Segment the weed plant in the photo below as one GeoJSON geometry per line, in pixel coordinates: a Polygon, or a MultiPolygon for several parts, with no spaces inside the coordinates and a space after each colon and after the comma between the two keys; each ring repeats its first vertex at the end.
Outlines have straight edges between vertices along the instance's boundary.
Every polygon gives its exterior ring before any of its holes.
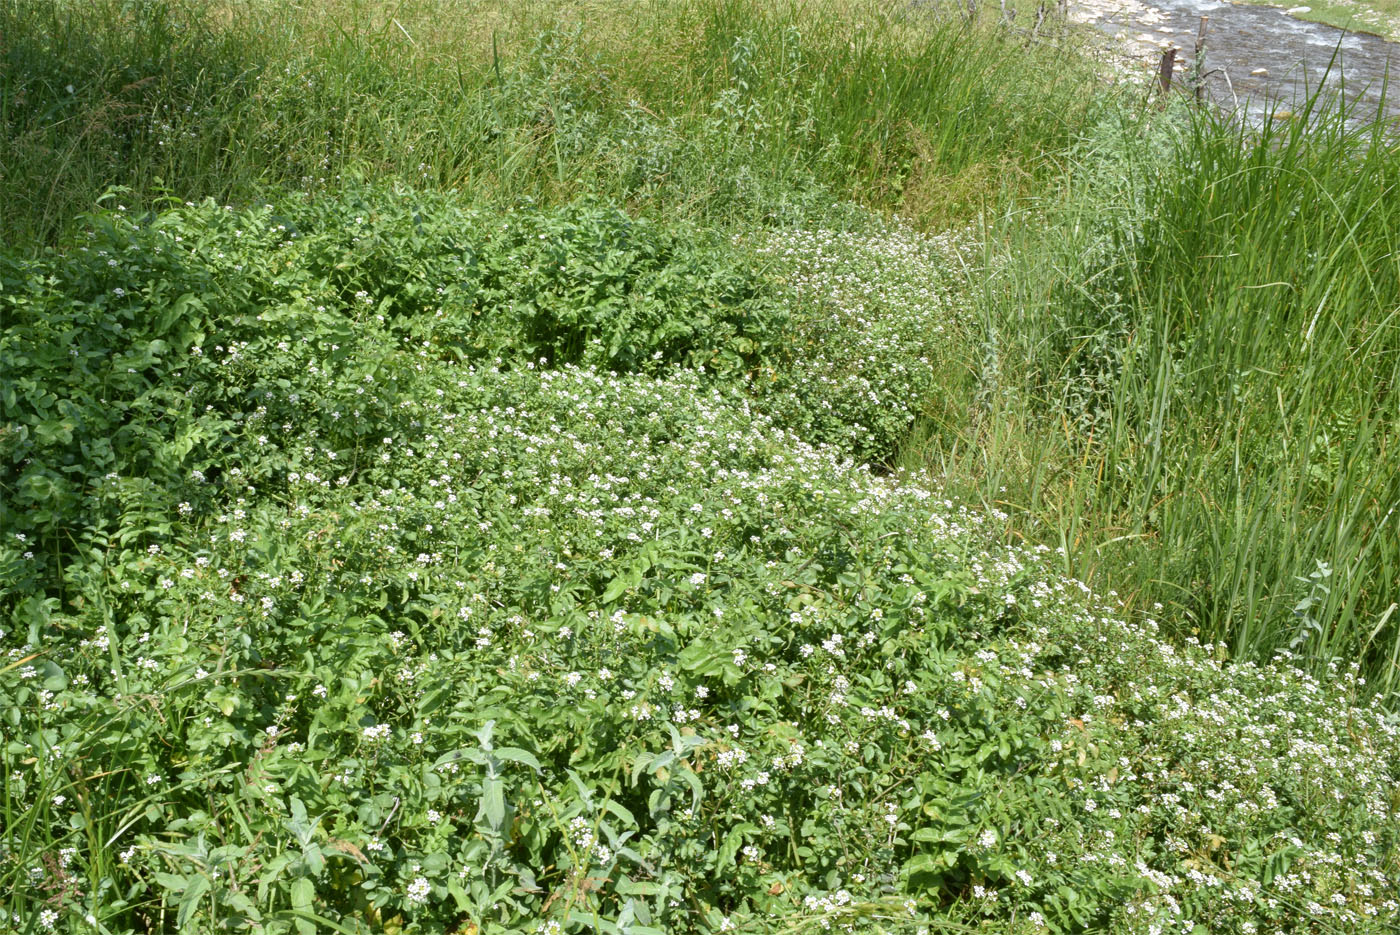
{"type": "Polygon", "coordinates": [[[1008,30],[901,4],[354,2],[0,0],[0,929],[42,932],[608,933],[857,931],[1388,933],[1400,928],[1400,724],[1386,705],[1397,674],[1396,215],[1394,142],[1316,112],[1250,133],[1201,113],[1140,116],[1087,81],[1092,64],[1008,30]]]}
{"type": "MultiPolygon", "coordinates": [[[[74,250],[5,265],[3,361],[24,391],[5,394],[5,487],[30,499],[0,516],[0,598],[6,611],[0,698],[0,898],[16,931],[772,932],[856,926],[875,930],[1385,932],[1396,926],[1398,728],[1353,666],[1312,677],[1286,652],[1264,665],[1223,663],[1223,644],[1174,643],[1054,570],[1049,549],[1000,546],[1001,519],[948,501],[905,473],[878,478],[841,448],[810,445],[775,422],[743,379],[690,357],[633,316],[620,360],[588,340],[533,341],[536,318],[477,284],[530,251],[570,243],[575,262],[534,268],[553,321],[585,322],[612,270],[653,257],[631,281],[666,289],[673,308],[714,299],[713,332],[732,345],[766,306],[767,289],[713,291],[712,284],[751,281],[726,245],[683,248],[589,205],[516,216],[465,213],[443,197],[352,189],[342,197],[238,211],[207,202],[136,219],[118,206],[96,217],[74,250]],[[462,286],[439,293],[446,263],[462,286]],[[389,235],[402,263],[381,267],[389,235]]],[[[833,362],[837,346],[797,343],[785,325],[791,355],[833,362]]],[[[940,255],[898,234],[899,257],[940,255]]]]}
{"type": "Polygon", "coordinates": [[[766,235],[753,251],[771,263],[769,270],[794,314],[791,350],[778,369],[758,374],[753,387],[768,412],[805,439],[837,446],[880,468],[896,463],[907,441],[925,426],[962,422],[971,374],[962,355],[967,307],[961,274],[970,245],[967,235],[921,236],[896,220],[891,224],[869,224],[863,229],[786,230],[766,235]]]}

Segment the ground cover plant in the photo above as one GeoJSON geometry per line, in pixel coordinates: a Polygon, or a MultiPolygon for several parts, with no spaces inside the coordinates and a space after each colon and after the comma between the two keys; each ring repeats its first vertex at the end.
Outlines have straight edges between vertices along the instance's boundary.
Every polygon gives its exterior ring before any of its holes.
{"type": "MultiPolygon", "coordinates": [[[[66,370],[94,396],[7,395],[7,487],[26,499],[5,515],[6,704],[4,880],[9,917],[20,930],[296,929],[704,931],[863,924],[909,929],[961,919],[1066,931],[1200,925],[1210,930],[1384,929],[1394,923],[1396,725],[1350,672],[1323,683],[1279,660],[1223,669],[1212,646],[1175,647],[1051,571],[1036,551],[996,545],[998,519],[947,502],[906,476],[875,477],[840,448],[813,446],[778,425],[747,386],[674,355],[564,360],[582,343],[535,344],[536,322],[459,269],[459,291],[416,290],[411,273],[477,250],[514,257],[540,236],[595,252],[540,271],[554,282],[555,318],[594,307],[595,291],[566,288],[571,272],[607,268],[608,236],[567,238],[582,217],[608,230],[616,216],[586,206],[536,217],[472,218],[442,198],[352,192],[342,200],[238,212],[207,203],[136,221],[118,207],[96,219],[86,245],[60,258],[6,269],[7,318],[46,326],[6,332],[6,370],[52,387],[66,370]],[[377,272],[381,231],[422,232],[395,279],[377,272]],[[180,302],[184,317],[132,315],[131,309],[180,302]]],[[[709,283],[745,281],[720,248],[671,256],[648,282],[671,283],[678,265],[692,276],[671,302],[712,299],[709,283]]],[[[716,300],[716,322],[767,306],[758,286],[716,300]]]]}
{"type": "Polygon", "coordinates": [[[245,2],[0,5],[0,222],[0,929],[22,932],[861,932],[1387,933],[1400,928],[1400,721],[1393,710],[1395,518],[1393,143],[1322,119],[1262,134],[1092,91],[1093,65],[1019,30],[913,5],[350,3],[307,6],[245,2]]]}

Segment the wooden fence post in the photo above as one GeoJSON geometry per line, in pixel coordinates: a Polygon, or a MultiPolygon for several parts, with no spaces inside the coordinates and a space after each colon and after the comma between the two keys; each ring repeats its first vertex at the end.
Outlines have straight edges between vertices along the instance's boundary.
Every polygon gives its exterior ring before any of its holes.
{"type": "Polygon", "coordinates": [[[1204,101],[1205,87],[1205,67],[1206,35],[1209,16],[1202,15],[1194,48],[1193,59],[1193,78],[1195,98],[1198,104],[1204,101]]]}
{"type": "Polygon", "coordinates": [[[1159,83],[1164,102],[1166,94],[1170,91],[1176,56],[1178,51],[1174,46],[1164,51],[1159,67],[1159,83]]]}

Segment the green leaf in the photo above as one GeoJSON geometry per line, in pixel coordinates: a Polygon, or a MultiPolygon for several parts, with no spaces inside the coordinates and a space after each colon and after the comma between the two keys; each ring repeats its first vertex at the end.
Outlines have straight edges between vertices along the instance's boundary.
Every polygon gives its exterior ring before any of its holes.
{"type": "Polygon", "coordinates": [[[615,601],[631,588],[635,587],[640,583],[642,576],[641,570],[634,568],[629,568],[613,578],[601,597],[601,601],[606,604],[615,601]]]}
{"type": "Polygon", "coordinates": [[[313,833],[304,804],[299,798],[292,796],[289,800],[289,809],[293,818],[286,824],[295,836],[304,850],[311,840],[313,833]]]}
{"type": "MultiPolygon", "coordinates": [[[[290,896],[292,908],[300,912],[309,912],[313,911],[315,892],[314,884],[309,878],[301,877],[293,881],[290,888],[290,896]]],[[[310,924],[298,919],[298,927],[300,930],[303,924],[310,924]]]]}
{"type": "Polygon", "coordinates": [[[157,872],[154,876],[157,883],[165,890],[172,893],[181,893],[189,889],[192,884],[186,877],[164,872],[157,872]]]}
{"type": "Polygon", "coordinates": [[[537,771],[542,770],[538,760],[530,753],[521,749],[513,747],[505,747],[494,750],[494,755],[501,760],[515,762],[528,766],[537,771]]]}
{"type": "Polygon", "coordinates": [[[177,930],[184,931],[194,913],[198,910],[200,901],[210,887],[210,879],[201,875],[192,878],[181,897],[177,914],[176,925],[177,930]]]}
{"type": "Polygon", "coordinates": [[[620,875],[614,887],[617,893],[621,895],[638,895],[653,896],[663,891],[664,887],[661,883],[650,881],[634,881],[626,875],[620,875]]]}
{"type": "Polygon", "coordinates": [[[604,804],[604,809],[617,817],[624,822],[627,827],[634,828],[639,827],[634,814],[617,802],[612,800],[607,800],[604,804]]]}
{"type": "Polygon", "coordinates": [[[452,751],[437,758],[432,768],[436,769],[446,764],[466,760],[485,766],[487,762],[487,756],[479,750],[474,748],[465,748],[452,751]]]}
{"type": "Polygon", "coordinates": [[[493,777],[487,777],[483,784],[483,791],[476,820],[479,821],[484,817],[492,832],[498,834],[503,826],[505,813],[504,788],[500,779],[493,777]]]}
{"type": "Polygon", "coordinates": [[[716,860],[716,870],[721,871],[734,864],[736,855],[744,843],[743,831],[736,826],[727,833],[718,850],[716,860]]]}
{"type": "Polygon", "coordinates": [[[302,855],[308,871],[314,878],[319,878],[323,873],[325,866],[325,857],[320,847],[312,841],[304,846],[302,855]]]}
{"type": "Polygon", "coordinates": [[[703,787],[699,778],[695,773],[688,769],[682,769],[677,771],[676,775],[678,776],[689,785],[692,791],[692,811],[698,811],[701,802],[703,798],[703,787]]]}

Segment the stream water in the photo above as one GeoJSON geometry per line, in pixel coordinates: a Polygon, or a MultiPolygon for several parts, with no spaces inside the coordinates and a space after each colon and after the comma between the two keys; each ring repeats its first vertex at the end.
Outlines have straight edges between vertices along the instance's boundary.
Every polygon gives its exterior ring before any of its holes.
{"type": "Polygon", "coordinates": [[[1178,79],[1191,75],[1193,52],[1202,15],[1208,17],[1204,62],[1206,91],[1221,105],[1257,120],[1271,109],[1287,113],[1301,108],[1308,96],[1322,86],[1324,98],[1344,94],[1357,120],[1370,120],[1382,106],[1387,117],[1400,117],[1400,86],[1382,93],[1388,68],[1400,79],[1400,45],[1375,36],[1297,19],[1278,8],[1237,4],[1215,0],[1070,0],[1070,18],[1093,25],[1106,35],[1111,52],[1154,72],[1165,48],[1178,48],[1175,70],[1178,79]]]}

